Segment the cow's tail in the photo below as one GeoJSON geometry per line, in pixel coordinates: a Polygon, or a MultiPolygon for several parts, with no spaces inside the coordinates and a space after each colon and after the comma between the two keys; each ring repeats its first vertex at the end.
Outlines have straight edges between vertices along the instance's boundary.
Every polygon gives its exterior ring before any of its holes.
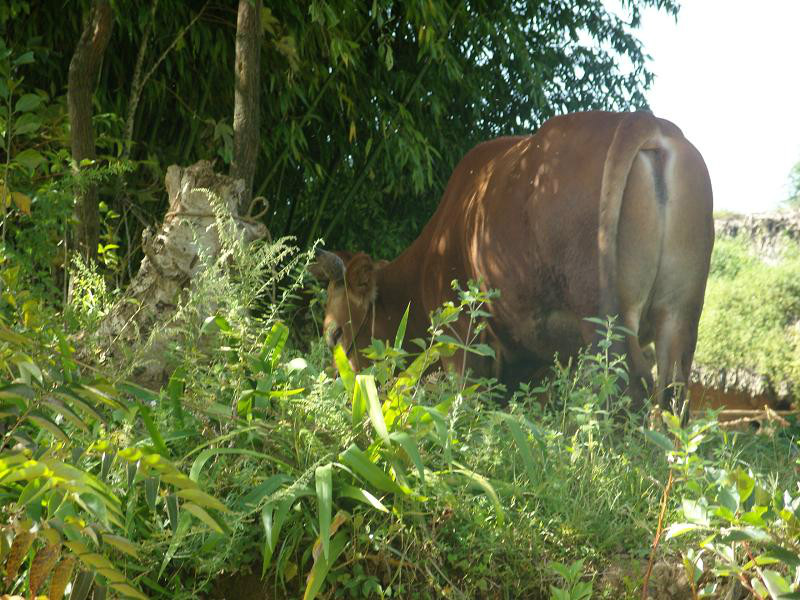
{"type": "Polygon", "coordinates": [[[656,118],[649,112],[636,112],[628,114],[617,126],[605,159],[600,195],[598,240],[599,262],[600,314],[604,316],[619,315],[618,272],[618,230],[623,198],[629,174],[638,153],[644,150],[663,150],[663,137],[656,118]]]}

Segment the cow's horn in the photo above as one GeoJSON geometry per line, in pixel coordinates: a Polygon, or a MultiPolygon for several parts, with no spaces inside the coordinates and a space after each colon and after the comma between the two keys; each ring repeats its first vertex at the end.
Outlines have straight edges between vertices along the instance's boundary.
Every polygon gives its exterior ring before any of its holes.
{"type": "Polygon", "coordinates": [[[313,270],[324,275],[330,281],[338,282],[344,280],[345,269],[345,265],[341,258],[334,253],[318,248],[316,251],[316,263],[313,270]]]}

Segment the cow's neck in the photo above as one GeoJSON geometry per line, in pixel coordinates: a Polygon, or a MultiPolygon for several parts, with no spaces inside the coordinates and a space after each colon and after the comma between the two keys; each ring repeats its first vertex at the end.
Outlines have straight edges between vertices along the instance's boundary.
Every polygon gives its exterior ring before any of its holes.
{"type": "Polygon", "coordinates": [[[402,255],[376,272],[377,294],[375,305],[375,330],[373,336],[377,339],[394,341],[398,327],[406,308],[410,304],[409,318],[407,324],[404,345],[408,348],[408,341],[415,338],[425,338],[427,334],[428,319],[418,290],[419,284],[418,278],[419,268],[408,264],[402,255]]]}

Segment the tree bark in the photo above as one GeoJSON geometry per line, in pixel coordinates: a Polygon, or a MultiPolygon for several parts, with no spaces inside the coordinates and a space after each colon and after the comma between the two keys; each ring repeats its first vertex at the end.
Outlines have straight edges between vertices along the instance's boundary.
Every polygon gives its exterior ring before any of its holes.
{"type": "Polygon", "coordinates": [[[237,22],[235,58],[235,99],[233,128],[234,132],[234,154],[231,169],[231,177],[244,179],[245,191],[239,210],[241,214],[247,214],[251,203],[253,181],[260,144],[260,107],[259,103],[260,81],[260,62],[262,33],[261,18],[261,0],[239,0],[237,22]]]}
{"type": "MultiPolygon", "coordinates": [[[[92,98],[103,55],[110,39],[113,26],[113,15],[109,2],[105,0],[94,0],[90,12],[89,17],[70,63],[68,75],[68,103],[72,156],[78,169],[82,160],[96,158],[96,153],[94,136],[92,125],[92,98]]],[[[79,190],[76,201],[76,213],[75,242],[81,254],[88,259],[96,259],[99,236],[99,219],[97,186],[89,185],[79,190]]]]}

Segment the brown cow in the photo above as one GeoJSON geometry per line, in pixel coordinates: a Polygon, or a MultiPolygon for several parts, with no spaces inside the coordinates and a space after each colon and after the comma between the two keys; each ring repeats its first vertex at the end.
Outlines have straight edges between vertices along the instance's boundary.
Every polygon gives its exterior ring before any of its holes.
{"type": "MultiPolygon", "coordinates": [[[[502,295],[492,302],[486,340],[499,356],[493,373],[511,385],[552,364],[554,353],[564,358],[595,340],[597,326],[583,319],[590,316],[619,315],[621,324],[634,333],[620,350],[627,352],[634,396],[641,399],[654,383],[641,346],[655,341],[658,377],[654,393],[664,406],[671,382],[686,383],[692,363],[714,237],[711,184],[702,156],[675,125],[647,113],[584,112],[552,118],[533,136],[500,138],[478,145],[461,160],[450,178],[438,209],[415,241],[396,260],[378,265],[365,254],[339,256],[322,251],[314,271],[329,280],[325,325],[329,345],[342,344],[356,369],[366,362],[356,349],[366,346],[371,338],[392,339],[407,305],[411,305],[406,338],[425,337],[429,312],[453,297],[450,281],[482,280],[486,289],[499,289],[502,295]]],[[[471,355],[469,365],[487,375],[491,373],[471,355]]],[[[462,365],[458,355],[452,364],[462,365]]]]}

